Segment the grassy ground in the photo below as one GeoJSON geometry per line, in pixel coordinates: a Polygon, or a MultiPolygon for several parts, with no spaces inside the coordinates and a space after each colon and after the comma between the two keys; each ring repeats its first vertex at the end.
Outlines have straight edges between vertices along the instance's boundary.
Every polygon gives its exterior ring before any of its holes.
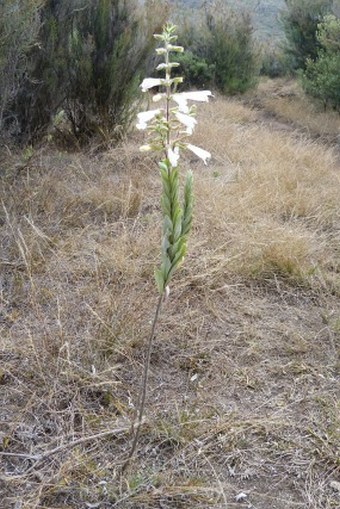
{"type": "Polygon", "coordinates": [[[122,476],[119,470],[131,443],[130,429],[138,396],[146,340],[157,299],[152,273],[159,256],[159,183],[155,162],[137,151],[142,140],[136,133],[119,147],[104,154],[68,154],[47,147],[37,151],[28,163],[8,154],[1,182],[1,296],[0,379],[1,495],[4,509],[157,508],[186,508],[335,509],[340,505],[340,463],[339,340],[340,336],[339,193],[340,175],[336,149],[293,128],[271,123],[262,112],[237,102],[218,99],[201,109],[195,142],[213,153],[213,162],[205,168],[194,159],[187,159],[195,174],[195,220],[187,258],[172,284],[171,295],[163,311],[153,351],[146,418],[136,459],[122,476]]]}
{"type": "Polygon", "coordinates": [[[307,136],[325,143],[339,147],[340,137],[340,117],[338,113],[330,110],[325,111],[321,103],[312,101],[305,96],[301,88],[296,81],[287,78],[273,80],[264,78],[260,83],[255,93],[251,92],[249,96],[250,103],[261,110],[267,118],[275,118],[280,122],[284,122],[278,128],[291,129],[297,128],[307,136]]]}

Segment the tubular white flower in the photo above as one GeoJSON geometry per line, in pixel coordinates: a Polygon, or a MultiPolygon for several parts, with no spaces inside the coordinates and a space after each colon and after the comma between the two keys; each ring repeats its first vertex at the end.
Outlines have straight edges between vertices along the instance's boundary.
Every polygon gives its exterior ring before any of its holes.
{"type": "Polygon", "coordinates": [[[173,150],[170,146],[167,150],[167,155],[170,163],[173,168],[176,168],[178,165],[178,161],[180,156],[179,152],[179,148],[177,145],[173,150]]]}
{"type": "Polygon", "coordinates": [[[183,93],[188,100],[191,100],[201,102],[208,102],[210,97],[214,96],[213,95],[210,90],[204,90],[202,91],[195,91],[185,92],[183,93]]]}
{"type": "Polygon", "coordinates": [[[184,113],[188,113],[189,109],[187,103],[188,100],[196,101],[201,102],[208,102],[209,97],[213,95],[208,89],[203,91],[199,91],[187,92],[177,93],[173,94],[172,98],[178,105],[180,111],[184,113]]]}
{"type": "Polygon", "coordinates": [[[158,102],[167,96],[166,95],[165,93],[159,93],[157,94],[152,97],[152,101],[154,102],[158,102]]]}
{"type": "Polygon", "coordinates": [[[156,70],[160,71],[161,70],[170,70],[175,67],[179,67],[180,65],[179,63],[175,62],[171,62],[167,63],[160,63],[156,68],[156,70]]]}
{"type": "Polygon", "coordinates": [[[161,112],[160,108],[155,110],[152,110],[139,113],[138,112],[137,119],[138,117],[138,122],[136,125],[137,129],[142,130],[146,129],[147,127],[147,122],[148,122],[161,112]]]}
{"type": "Polygon", "coordinates": [[[163,80],[162,79],[152,78],[147,78],[145,79],[144,79],[140,86],[143,92],[145,92],[149,89],[162,84],[163,82],[163,80]]]}
{"type": "Polygon", "coordinates": [[[175,93],[177,94],[173,94],[172,99],[177,103],[179,111],[183,113],[188,113],[189,111],[189,109],[187,105],[187,100],[185,96],[181,93],[175,93]]]}
{"type": "Polygon", "coordinates": [[[168,51],[172,51],[180,53],[182,53],[184,52],[184,48],[181,46],[174,45],[170,44],[167,44],[166,48],[168,51]]]}
{"type": "Polygon", "coordinates": [[[156,68],[156,70],[159,70],[157,71],[161,70],[165,69],[165,70],[170,68],[170,64],[162,63],[160,63],[156,68]]]}
{"type": "Polygon", "coordinates": [[[194,128],[197,123],[197,121],[195,118],[180,112],[181,111],[176,111],[175,115],[178,121],[183,124],[186,128],[186,133],[190,135],[193,133],[194,128]]]}
{"type": "Polygon", "coordinates": [[[201,148],[191,144],[186,144],[186,147],[201,159],[202,159],[205,165],[207,165],[207,161],[211,158],[211,154],[207,151],[201,148]]]}

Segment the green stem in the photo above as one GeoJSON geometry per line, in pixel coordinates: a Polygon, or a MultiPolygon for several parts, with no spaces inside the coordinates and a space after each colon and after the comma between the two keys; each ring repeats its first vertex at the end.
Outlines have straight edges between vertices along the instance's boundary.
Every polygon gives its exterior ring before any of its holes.
{"type": "Polygon", "coordinates": [[[134,455],[137,445],[140,433],[144,412],[146,398],[150,364],[152,345],[153,339],[155,335],[156,327],[159,317],[164,295],[164,293],[160,294],[155,313],[149,338],[148,340],[147,351],[146,357],[144,365],[143,379],[140,393],[139,397],[138,408],[138,415],[136,429],[132,445],[128,457],[123,465],[122,470],[124,472],[129,464],[134,455]]]}
{"type": "MultiPolygon", "coordinates": [[[[170,110],[171,90],[171,84],[167,85],[166,94],[166,119],[168,128],[167,133],[167,147],[169,147],[170,143],[170,110]]],[[[170,72],[167,66],[166,71],[166,79],[167,83],[170,80],[171,76],[171,72],[170,72]]],[[[166,54],[165,58],[165,62],[168,67],[169,64],[170,61],[169,56],[169,51],[167,51],[166,54]]],[[[167,154],[166,152],[166,156],[167,158],[167,154]]]]}

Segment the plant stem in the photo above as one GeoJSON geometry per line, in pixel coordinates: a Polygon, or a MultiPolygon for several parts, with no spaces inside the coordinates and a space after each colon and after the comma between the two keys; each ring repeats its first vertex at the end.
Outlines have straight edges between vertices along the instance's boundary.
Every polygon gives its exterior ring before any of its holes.
{"type": "MultiPolygon", "coordinates": [[[[166,120],[168,128],[167,132],[166,143],[166,148],[169,148],[170,144],[170,110],[171,90],[171,86],[170,84],[166,86],[166,120]]],[[[166,70],[166,82],[169,82],[171,77],[171,72],[167,66],[166,70]]],[[[170,61],[169,57],[169,53],[168,50],[165,57],[165,61],[166,65],[168,66],[170,61]]],[[[165,157],[167,157],[167,151],[165,151],[165,157]]]]}
{"type": "Polygon", "coordinates": [[[152,345],[153,340],[163,300],[164,291],[159,297],[154,317],[150,334],[148,341],[146,358],[144,364],[144,368],[142,384],[138,404],[138,412],[137,423],[134,437],[130,452],[122,468],[122,472],[124,472],[129,464],[135,452],[137,445],[143,418],[146,398],[150,364],[152,345]]]}

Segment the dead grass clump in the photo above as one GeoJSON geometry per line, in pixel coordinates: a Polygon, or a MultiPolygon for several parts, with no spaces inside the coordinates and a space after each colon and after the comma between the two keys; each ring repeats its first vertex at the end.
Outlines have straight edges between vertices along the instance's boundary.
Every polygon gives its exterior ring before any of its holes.
{"type": "MultiPolygon", "coordinates": [[[[265,224],[254,226],[241,232],[237,232],[234,239],[235,245],[235,255],[231,267],[231,271],[250,277],[265,279],[274,276],[290,279],[296,284],[307,282],[310,276],[314,274],[318,261],[317,247],[314,239],[305,232],[299,232],[298,229],[293,230],[275,225],[265,224]]],[[[231,245],[231,253],[234,249],[231,245]]]]}

